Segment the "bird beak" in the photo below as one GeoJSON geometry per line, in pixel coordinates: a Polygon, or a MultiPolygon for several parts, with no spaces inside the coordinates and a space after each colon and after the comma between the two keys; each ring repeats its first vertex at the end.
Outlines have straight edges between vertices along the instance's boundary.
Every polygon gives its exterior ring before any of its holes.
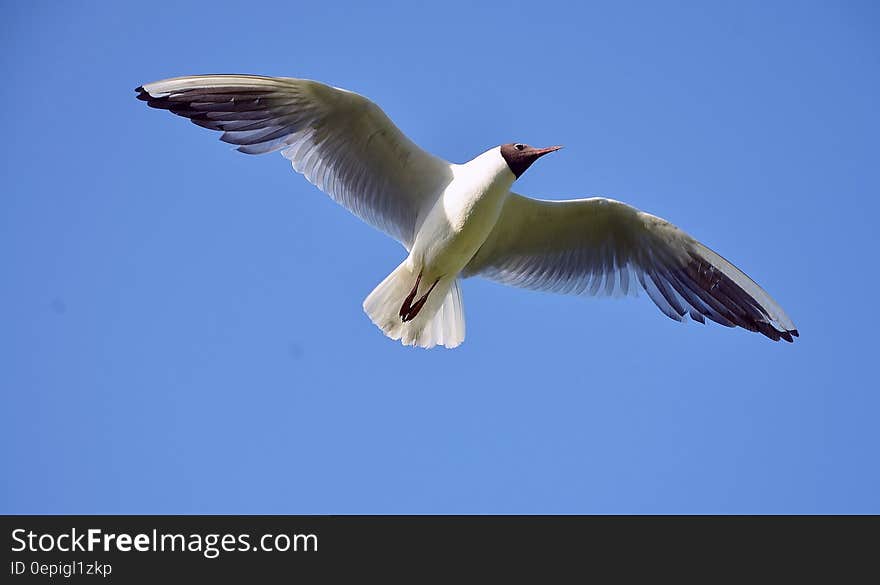
{"type": "Polygon", "coordinates": [[[540,149],[535,149],[535,154],[537,158],[544,155],[558,150],[564,147],[561,145],[556,145],[558,146],[553,146],[540,149]]]}

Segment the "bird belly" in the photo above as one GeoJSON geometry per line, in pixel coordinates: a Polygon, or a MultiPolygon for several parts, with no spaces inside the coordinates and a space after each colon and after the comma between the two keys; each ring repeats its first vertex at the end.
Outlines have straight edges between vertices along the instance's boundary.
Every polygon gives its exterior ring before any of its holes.
{"type": "Polygon", "coordinates": [[[469,192],[457,190],[448,191],[440,198],[424,221],[415,239],[411,256],[425,271],[429,283],[435,278],[454,277],[464,268],[484,242],[493,228],[500,214],[504,199],[509,191],[509,187],[502,185],[490,185],[483,189],[469,192]]]}

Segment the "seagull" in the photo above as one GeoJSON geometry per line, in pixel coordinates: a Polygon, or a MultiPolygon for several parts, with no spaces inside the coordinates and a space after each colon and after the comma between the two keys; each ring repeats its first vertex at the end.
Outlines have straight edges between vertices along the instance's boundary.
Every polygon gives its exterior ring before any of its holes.
{"type": "Polygon", "coordinates": [[[376,104],[361,95],[312,80],[248,75],[195,75],[162,80],[136,87],[137,98],[154,108],[167,110],[205,128],[223,132],[219,139],[253,155],[279,151],[312,184],[367,223],[399,241],[409,254],[365,299],[362,308],[383,334],[408,346],[457,348],[465,339],[465,322],[460,281],[476,275],[504,284],[529,289],[581,295],[629,295],[642,288],[661,311],[674,320],[710,321],[763,334],[772,340],[792,342],[799,334],[790,318],[764,290],[731,263],[671,223],[613,199],[598,197],[559,201],[529,198],[511,191],[513,184],[536,160],[562,147],[536,148],[523,143],[509,143],[491,148],[464,164],[454,164],[426,152],[407,138],[376,104]]]}

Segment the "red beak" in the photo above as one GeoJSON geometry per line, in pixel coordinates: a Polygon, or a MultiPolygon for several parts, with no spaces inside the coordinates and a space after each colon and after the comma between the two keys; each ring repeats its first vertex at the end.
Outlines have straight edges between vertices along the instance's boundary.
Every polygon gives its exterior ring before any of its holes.
{"type": "Polygon", "coordinates": [[[544,155],[558,150],[564,147],[561,145],[557,145],[539,149],[535,149],[535,154],[539,157],[544,155]]]}

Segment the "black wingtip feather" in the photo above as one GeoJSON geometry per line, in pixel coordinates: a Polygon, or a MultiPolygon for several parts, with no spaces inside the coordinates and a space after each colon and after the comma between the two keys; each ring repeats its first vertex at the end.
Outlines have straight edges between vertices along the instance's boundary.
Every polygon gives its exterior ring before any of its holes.
{"type": "Polygon", "coordinates": [[[133,90],[137,92],[136,98],[143,101],[149,101],[151,98],[150,94],[145,90],[143,86],[139,86],[133,90]]]}
{"type": "Polygon", "coordinates": [[[799,332],[795,329],[791,330],[788,330],[780,333],[780,337],[789,343],[793,343],[795,337],[799,337],[799,332]]]}

